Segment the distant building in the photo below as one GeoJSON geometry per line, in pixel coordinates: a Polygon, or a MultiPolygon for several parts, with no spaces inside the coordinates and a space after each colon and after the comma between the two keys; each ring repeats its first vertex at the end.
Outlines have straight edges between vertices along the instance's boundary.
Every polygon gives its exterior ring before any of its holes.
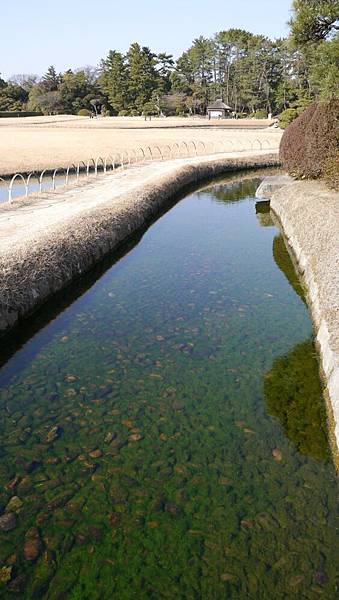
{"type": "Polygon", "coordinates": [[[232,108],[225,104],[222,100],[223,99],[217,99],[214,103],[210,104],[207,108],[207,115],[209,119],[219,119],[224,118],[232,113],[232,108]]]}

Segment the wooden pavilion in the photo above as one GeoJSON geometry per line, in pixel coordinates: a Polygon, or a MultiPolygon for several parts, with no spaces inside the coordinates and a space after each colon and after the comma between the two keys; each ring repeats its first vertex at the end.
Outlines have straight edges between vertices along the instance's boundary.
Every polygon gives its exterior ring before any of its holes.
{"type": "Polygon", "coordinates": [[[232,114],[232,108],[230,107],[221,100],[223,99],[217,99],[215,102],[207,106],[207,115],[209,119],[217,119],[226,118],[231,112],[232,114]]]}

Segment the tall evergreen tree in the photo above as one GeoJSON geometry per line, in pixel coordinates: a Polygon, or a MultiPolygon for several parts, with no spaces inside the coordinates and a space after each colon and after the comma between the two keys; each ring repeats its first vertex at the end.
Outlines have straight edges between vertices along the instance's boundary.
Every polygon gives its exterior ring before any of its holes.
{"type": "Polygon", "coordinates": [[[110,50],[106,59],[101,62],[99,81],[100,87],[107,96],[114,115],[117,115],[122,110],[128,108],[128,72],[125,58],[121,53],[111,50],[110,50]]]}
{"type": "Polygon", "coordinates": [[[43,76],[40,84],[41,86],[44,90],[46,92],[56,91],[61,80],[60,76],[56,73],[55,66],[51,65],[43,76]]]}
{"type": "Polygon", "coordinates": [[[297,44],[304,44],[310,42],[317,42],[326,38],[333,33],[339,30],[339,0],[293,0],[293,8],[294,14],[290,23],[293,36],[297,44]]]}
{"type": "Polygon", "coordinates": [[[156,68],[156,55],[150,51],[149,47],[142,47],[137,43],[132,43],[127,54],[128,68],[128,91],[129,101],[132,108],[140,112],[142,111],[145,104],[151,101],[153,92],[157,89],[159,82],[159,77],[156,68]]]}

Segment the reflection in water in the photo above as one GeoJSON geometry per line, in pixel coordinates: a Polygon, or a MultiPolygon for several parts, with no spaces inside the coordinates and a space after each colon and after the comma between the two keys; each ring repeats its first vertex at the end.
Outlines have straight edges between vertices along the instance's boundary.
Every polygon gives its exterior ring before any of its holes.
{"type": "Polygon", "coordinates": [[[260,185],[260,179],[255,179],[245,179],[240,182],[236,180],[232,183],[226,186],[224,183],[216,184],[211,188],[206,189],[198,193],[206,194],[215,201],[228,204],[242,199],[246,197],[252,197],[254,189],[260,185]]]}
{"type": "MultiPolygon", "coordinates": [[[[318,460],[327,460],[329,456],[326,428],[326,414],[319,376],[319,367],[313,342],[307,341],[296,346],[285,356],[275,360],[272,368],[266,376],[264,387],[268,412],[279,419],[285,434],[295,445],[301,454],[306,454],[318,460]]],[[[273,241],[273,257],[278,267],[284,274],[289,283],[302,300],[306,303],[304,292],[285,245],[283,235],[277,235],[273,241]]]]}
{"type": "Polygon", "coordinates": [[[295,445],[301,454],[306,454],[318,460],[325,460],[329,458],[326,429],[326,415],[319,376],[319,366],[315,354],[313,342],[305,342],[298,345],[284,357],[275,360],[271,369],[265,378],[264,388],[268,411],[273,416],[279,418],[285,434],[295,445]]]}
{"type": "Polygon", "coordinates": [[[260,201],[256,203],[255,207],[257,219],[260,225],[264,227],[273,227],[274,223],[270,213],[270,201],[260,201]]]}
{"type": "Polygon", "coordinates": [[[273,243],[273,255],[275,262],[279,268],[284,274],[287,280],[294,290],[303,301],[306,305],[306,302],[303,288],[298,277],[288,252],[286,248],[284,240],[283,235],[279,235],[274,238],[273,243]]]}

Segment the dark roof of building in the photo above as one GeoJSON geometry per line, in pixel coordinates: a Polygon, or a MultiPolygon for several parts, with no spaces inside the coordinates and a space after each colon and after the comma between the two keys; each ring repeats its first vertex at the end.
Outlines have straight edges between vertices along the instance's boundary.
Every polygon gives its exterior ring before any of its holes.
{"type": "Polygon", "coordinates": [[[217,99],[215,102],[209,105],[208,105],[207,109],[210,110],[216,110],[220,109],[227,110],[232,110],[232,108],[224,103],[221,99],[217,99]]]}

